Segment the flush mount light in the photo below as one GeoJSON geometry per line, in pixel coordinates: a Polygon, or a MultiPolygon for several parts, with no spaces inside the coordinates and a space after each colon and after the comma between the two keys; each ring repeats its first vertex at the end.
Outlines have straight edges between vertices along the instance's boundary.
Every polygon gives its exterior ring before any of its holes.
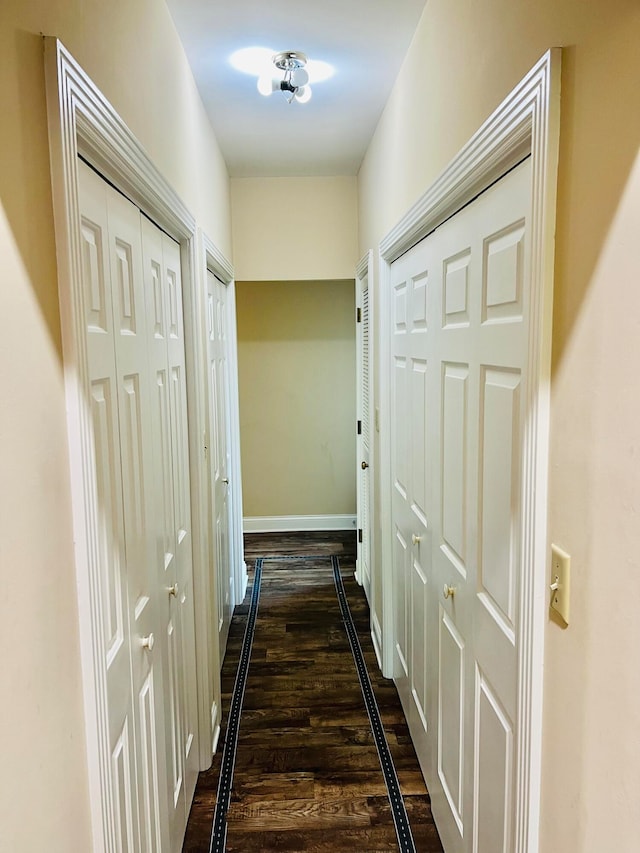
{"type": "Polygon", "coordinates": [[[258,77],[258,89],[265,97],[275,91],[282,91],[289,102],[296,101],[305,104],[311,97],[310,84],[315,84],[326,80],[333,76],[335,69],[327,62],[309,59],[300,51],[289,51],[277,52],[265,46],[254,46],[237,50],[229,58],[231,65],[239,71],[258,77]]]}
{"type": "Polygon", "coordinates": [[[269,96],[275,91],[282,91],[290,104],[295,100],[301,103],[309,102],[312,93],[309,84],[309,74],[305,67],[308,61],[306,55],[298,51],[284,51],[276,54],[272,58],[272,62],[279,73],[275,74],[271,73],[261,75],[258,80],[258,91],[265,96],[269,96]]]}

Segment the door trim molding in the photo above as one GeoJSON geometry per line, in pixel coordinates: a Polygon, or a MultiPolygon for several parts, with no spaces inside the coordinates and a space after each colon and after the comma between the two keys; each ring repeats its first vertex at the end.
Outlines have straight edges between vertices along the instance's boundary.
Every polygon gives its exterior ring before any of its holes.
{"type": "MultiPolygon", "coordinates": [[[[391,263],[528,155],[532,158],[531,255],[531,319],[526,388],[526,404],[529,415],[524,435],[522,503],[523,551],[523,580],[519,610],[518,706],[520,710],[516,735],[516,757],[514,851],[528,853],[538,849],[541,769],[543,666],[547,563],[547,513],[552,301],[557,170],[559,135],[561,50],[555,47],[545,54],[460,151],[452,162],[381,242],[379,264],[380,398],[388,413],[391,409],[390,357],[391,297],[390,293],[391,263]]],[[[393,676],[394,592],[392,575],[391,492],[392,487],[390,417],[384,418],[380,434],[383,595],[382,656],[384,675],[393,676]]]]}
{"type": "MultiPolygon", "coordinates": [[[[99,518],[88,401],[88,362],[84,328],[84,299],[79,231],[78,176],[77,159],[80,155],[180,244],[183,279],[189,437],[194,586],[196,598],[207,574],[206,543],[202,537],[206,528],[207,494],[202,490],[203,446],[203,384],[197,369],[200,351],[201,321],[196,274],[198,259],[195,218],[156,167],[122,119],[58,39],[45,36],[45,70],[52,186],[55,229],[70,464],[74,545],[90,803],[94,850],[116,849],[109,767],[104,666],[106,651],[101,622],[101,588],[94,532],[99,518]]],[[[206,706],[202,693],[208,690],[207,683],[198,678],[198,756],[202,755],[201,742],[211,743],[211,700],[206,706]]]]}

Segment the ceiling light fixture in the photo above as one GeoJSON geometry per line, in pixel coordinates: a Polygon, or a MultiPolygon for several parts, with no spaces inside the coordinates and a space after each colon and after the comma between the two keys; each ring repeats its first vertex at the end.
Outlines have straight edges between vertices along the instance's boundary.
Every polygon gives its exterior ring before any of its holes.
{"type": "Polygon", "coordinates": [[[272,60],[273,64],[279,72],[283,72],[285,76],[275,75],[271,71],[260,75],[257,86],[260,93],[265,96],[269,96],[275,91],[282,91],[290,104],[294,101],[305,103],[310,100],[312,93],[309,83],[309,74],[306,68],[308,59],[304,54],[298,51],[284,51],[273,55],[272,60]]]}

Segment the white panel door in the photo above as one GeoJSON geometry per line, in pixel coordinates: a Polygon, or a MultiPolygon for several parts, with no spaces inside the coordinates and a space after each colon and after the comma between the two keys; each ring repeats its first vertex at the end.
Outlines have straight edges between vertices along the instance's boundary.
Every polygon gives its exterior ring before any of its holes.
{"type": "Polygon", "coordinates": [[[392,465],[393,569],[396,589],[395,606],[395,663],[396,681],[419,757],[425,753],[427,734],[431,725],[427,709],[427,605],[431,590],[431,560],[429,519],[431,515],[429,484],[427,418],[428,384],[430,360],[428,331],[427,300],[430,285],[429,270],[414,254],[408,253],[392,266],[392,465]]]}
{"type": "Polygon", "coordinates": [[[212,546],[214,564],[212,570],[216,580],[216,621],[218,634],[220,661],[224,659],[232,611],[234,607],[232,541],[229,522],[229,462],[228,379],[227,294],[225,285],[209,270],[207,276],[207,301],[209,397],[209,414],[208,421],[210,457],[210,488],[212,512],[210,541],[212,546]]]}
{"type": "Polygon", "coordinates": [[[392,437],[394,452],[394,537],[406,544],[405,557],[393,565],[399,594],[396,642],[403,645],[407,671],[400,673],[401,694],[432,799],[432,809],[447,853],[507,853],[513,846],[514,734],[517,722],[518,605],[520,585],[521,473],[524,424],[522,377],[525,372],[528,347],[528,318],[525,288],[528,272],[527,218],[529,213],[531,170],[527,160],[391,266],[396,307],[391,368],[395,398],[392,437]],[[416,283],[426,281],[426,302],[416,283]],[[423,531],[415,524],[424,518],[423,531]]]}
{"type": "Polygon", "coordinates": [[[131,690],[130,628],[127,581],[118,417],[118,383],[115,360],[115,343],[106,194],[102,182],[80,162],[79,197],[81,213],[80,233],[82,250],[86,313],[86,339],[90,387],[90,406],[99,512],[96,547],[102,584],[99,623],[104,634],[107,659],[101,662],[107,703],[109,708],[107,758],[110,766],[113,832],[120,850],[133,852],[136,848],[139,826],[134,797],[137,790],[133,702],[131,690]]]}
{"type": "Polygon", "coordinates": [[[181,700],[184,724],[182,742],[182,749],[185,765],[186,815],[187,818],[199,771],[197,743],[197,720],[195,622],[189,464],[186,370],[180,253],[179,245],[163,233],[162,240],[165,286],[168,315],[168,359],[171,412],[171,441],[172,445],[174,524],[173,530],[177,567],[177,594],[171,597],[171,603],[179,612],[180,636],[178,665],[183,679],[181,700]]]}
{"type": "Polygon", "coordinates": [[[371,569],[370,564],[371,544],[371,404],[370,349],[370,307],[368,273],[356,283],[357,291],[357,305],[359,316],[357,326],[357,366],[358,408],[357,471],[357,507],[358,529],[357,580],[363,586],[367,599],[371,605],[371,569]]]}
{"type": "Polygon", "coordinates": [[[109,708],[109,725],[113,733],[112,762],[114,787],[115,817],[122,851],[160,851],[166,848],[166,813],[161,782],[165,772],[164,751],[158,748],[163,732],[162,670],[158,661],[157,630],[157,586],[153,568],[153,459],[150,438],[151,419],[145,307],[139,210],[80,163],[80,194],[86,283],[91,292],[92,307],[87,339],[91,363],[97,466],[99,501],[110,503],[109,523],[114,524],[117,499],[113,493],[117,482],[121,488],[121,524],[110,535],[112,548],[117,534],[121,541],[117,554],[119,599],[122,603],[123,635],[129,634],[129,669],[126,679],[124,660],[118,653],[123,646],[113,645],[108,668],[120,657],[117,696],[109,708]],[[107,384],[103,379],[100,361],[107,358],[106,341],[111,339],[113,372],[107,384]],[[109,293],[111,305],[104,308],[101,293],[109,293]],[[104,319],[110,310],[112,320],[105,324],[104,319]],[[105,468],[109,469],[108,483],[105,468]]]}
{"type": "Polygon", "coordinates": [[[187,438],[186,431],[186,396],[184,384],[184,353],[179,246],[146,218],[142,217],[144,269],[148,327],[148,344],[151,369],[152,423],[151,436],[154,452],[155,545],[155,576],[160,595],[158,640],[160,644],[164,678],[165,740],[164,745],[167,761],[165,800],[168,806],[171,849],[178,849],[183,837],[197,772],[194,747],[195,719],[195,652],[187,438]]]}

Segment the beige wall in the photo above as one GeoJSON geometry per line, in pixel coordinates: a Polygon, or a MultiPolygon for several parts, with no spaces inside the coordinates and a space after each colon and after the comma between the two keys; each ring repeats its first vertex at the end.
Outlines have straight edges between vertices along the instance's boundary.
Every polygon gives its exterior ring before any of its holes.
{"type": "Polygon", "coordinates": [[[640,378],[640,268],[637,245],[640,234],[640,109],[640,5],[634,0],[544,0],[534,4],[501,0],[430,0],[359,175],[360,253],[373,248],[438,174],[466,140],[550,46],[564,45],[554,316],[550,504],[550,538],[572,554],[572,619],[566,631],[550,620],[546,632],[541,852],[546,853],[631,853],[637,849],[640,830],[640,669],[636,663],[640,640],[640,524],[637,517],[640,504],[640,378]]]}
{"type": "Polygon", "coordinates": [[[232,228],[237,297],[244,516],[249,517],[355,514],[355,388],[354,275],[358,257],[357,234],[357,181],[355,177],[313,177],[305,178],[231,178],[232,228]]]}
{"type": "Polygon", "coordinates": [[[1,395],[0,410],[0,566],[2,582],[0,645],[3,655],[0,695],[0,850],[27,853],[46,847],[52,853],[91,850],[80,667],[80,641],[78,633],[56,270],[45,107],[42,33],[58,36],[116,107],[213,240],[230,255],[229,195],[227,173],[165,5],[154,0],[2,0],[0,7],[0,251],[0,310],[4,320],[0,346],[1,395]]]}
{"type": "Polygon", "coordinates": [[[353,280],[339,281],[238,282],[237,287],[238,344],[244,517],[355,514],[355,285],[353,280]]]}
{"type": "Polygon", "coordinates": [[[234,262],[237,280],[255,281],[343,279],[353,277],[357,260],[357,182],[355,177],[308,177],[304,178],[233,178],[231,186],[234,262]]]}

